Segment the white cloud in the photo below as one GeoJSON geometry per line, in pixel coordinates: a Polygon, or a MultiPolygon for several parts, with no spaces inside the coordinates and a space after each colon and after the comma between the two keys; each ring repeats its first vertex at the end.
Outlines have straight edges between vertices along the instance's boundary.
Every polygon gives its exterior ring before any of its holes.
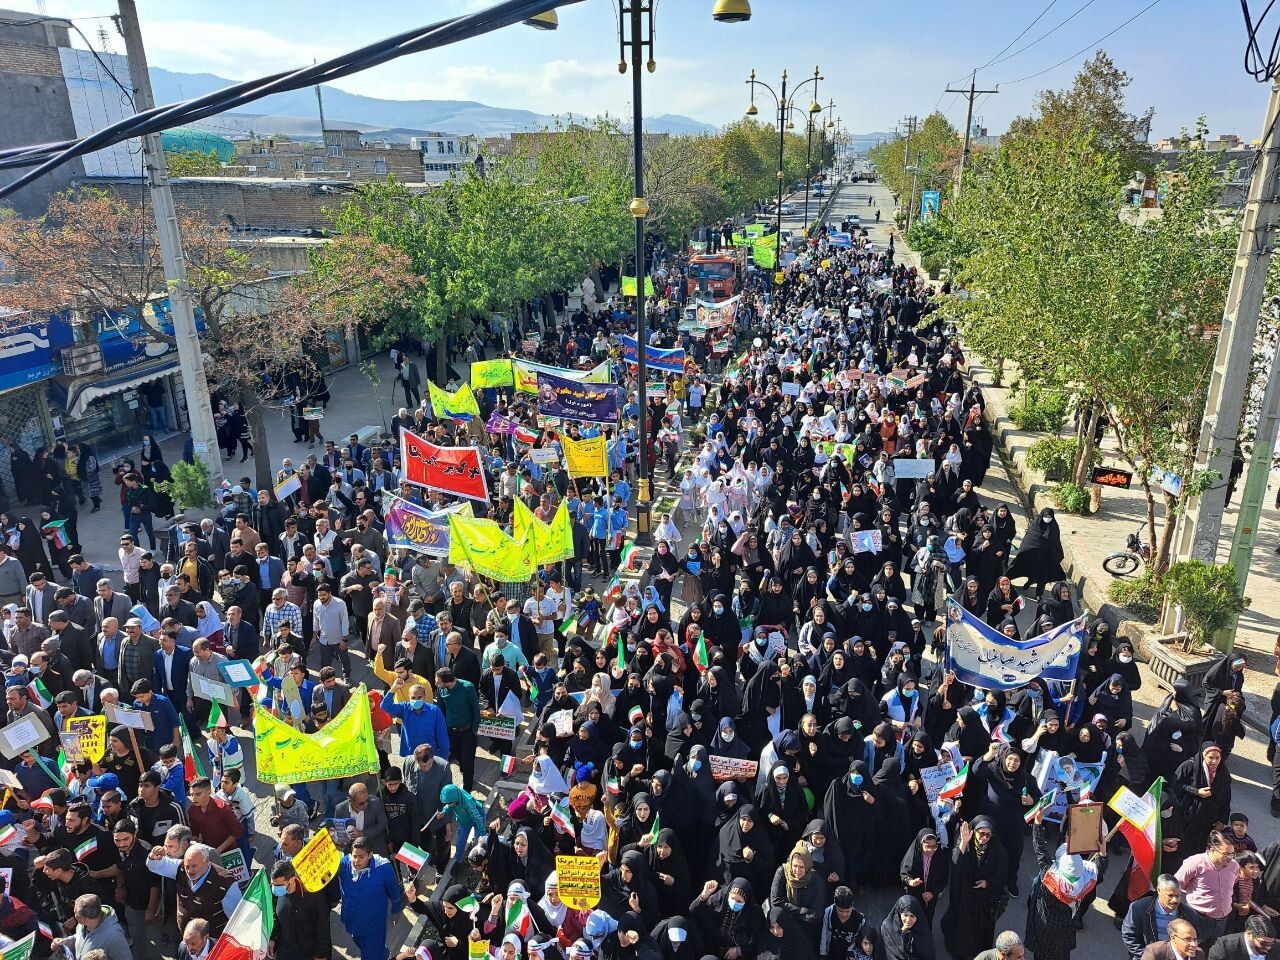
{"type": "Polygon", "coordinates": [[[150,63],[191,72],[210,72],[237,81],[310,64],[313,59],[325,60],[343,51],[343,47],[294,42],[257,28],[221,23],[181,20],[148,20],[141,24],[150,63]]]}

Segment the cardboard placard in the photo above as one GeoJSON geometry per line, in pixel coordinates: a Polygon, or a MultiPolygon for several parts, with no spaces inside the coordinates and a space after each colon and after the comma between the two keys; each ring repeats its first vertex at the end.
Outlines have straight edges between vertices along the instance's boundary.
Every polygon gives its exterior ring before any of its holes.
{"type": "Polygon", "coordinates": [[[489,737],[503,740],[514,741],[517,723],[514,718],[502,716],[495,716],[481,719],[477,732],[477,737],[489,737]]]}
{"type": "Polygon", "coordinates": [[[713,780],[717,781],[751,779],[755,780],[758,770],[758,761],[710,755],[708,759],[713,780]]]}
{"type": "Polygon", "coordinates": [[[150,713],[120,704],[116,705],[104,705],[104,711],[109,721],[117,725],[136,730],[154,731],[154,723],[150,713]]]}
{"type": "Polygon", "coordinates": [[[254,671],[251,663],[246,659],[228,661],[218,665],[219,672],[227,683],[234,687],[249,687],[258,685],[261,681],[254,671]]]}
{"type": "Polygon", "coordinates": [[[936,803],[940,794],[948,780],[956,776],[957,771],[954,765],[949,761],[940,765],[920,769],[919,773],[929,805],[936,803]]]}
{"type": "Polygon", "coordinates": [[[554,448],[532,448],[529,453],[531,461],[538,464],[547,464],[559,462],[559,456],[554,448]]]}
{"type": "Polygon", "coordinates": [[[196,698],[203,699],[233,707],[236,703],[236,695],[233,688],[228,684],[209,679],[193,672],[191,676],[196,698]]]}
{"type": "Polygon", "coordinates": [[[49,731],[34,715],[26,715],[0,729],[0,750],[7,759],[13,759],[43,743],[52,737],[49,731]]]}
{"type": "Polygon", "coordinates": [[[1104,835],[1103,804],[1095,802],[1070,805],[1067,809],[1067,835],[1066,842],[1068,854],[1086,856],[1103,852],[1105,846],[1104,835]]]}
{"type": "Polygon", "coordinates": [[[328,828],[322,827],[295,856],[292,861],[294,867],[304,888],[311,893],[320,892],[332,879],[340,866],[341,855],[328,828]]]}
{"type": "Polygon", "coordinates": [[[781,383],[781,391],[784,396],[789,396],[798,397],[801,392],[801,385],[793,381],[781,383]]]}
{"type": "Polygon", "coordinates": [[[222,867],[231,873],[234,880],[243,889],[249,879],[249,875],[243,852],[237,848],[221,854],[220,858],[222,867]]]}
{"type": "Polygon", "coordinates": [[[923,479],[936,470],[933,459],[903,458],[890,460],[896,479],[923,479]]]}
{"type": "Polygon", "coordinates": [[[599,902],[601,893],[601,862],[593,856],[557,855],[556,860],[556,869],[559,885],[559,897],[572,909],[582,911],[593,909],[599,902]]]}

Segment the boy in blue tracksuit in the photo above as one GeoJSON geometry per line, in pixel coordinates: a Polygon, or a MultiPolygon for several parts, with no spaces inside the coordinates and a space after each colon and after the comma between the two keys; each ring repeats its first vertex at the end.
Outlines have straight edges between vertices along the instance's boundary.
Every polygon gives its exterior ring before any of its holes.
{"type": "Polygon", "coordinates": [[[603,497],[596,495],[593,500],[590,522],[591,550],[588,565],[595,572],[603,574],[606,569],[606,555],[609,518],[609,511],[604,504],[603,497]]]}
{"type": "Polygon", "coordinates": [[[341,918],[343,925],[358,947],[361,960],[387,960],[386,930],[389,918],[403,909],[403,895],[397,875],[390,861],[372,853],[367,837],[358,837],[353,842],[352,853],[341,858],[338,874],[341,892],[341,918]]]}

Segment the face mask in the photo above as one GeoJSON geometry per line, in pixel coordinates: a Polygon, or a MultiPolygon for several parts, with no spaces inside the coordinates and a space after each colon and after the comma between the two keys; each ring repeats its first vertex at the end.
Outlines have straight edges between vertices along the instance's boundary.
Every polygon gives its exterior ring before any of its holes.
{"type": "Polygon", "coordinates": [[[417,700],[410,701],[410,709],[415,712],[419,712],[425,708],[425,701],[417,700]]]}
{"type": "Polygon", "coordinates": [[[729,731],[725,731],[721,733],[721,738],[723,742],[728,743],[732,742],[737,734],[731,730],[729,731]]]}
{"type": "Polygon", "coordinates": [[[917,692],[915,689],[903,689],[901,692],[901,696],[908,699],[912,699],[916,696],[917,692]]]}
{"type": "Polygon", "coordinates": [[[664,547],[658,547],[658,554],[664,555],[668,553],[668,548],[664,547]]]}
{"type": "Polygon", "coordinates": [[[690,762],[690,768],[692,772],[696,773],[701,769],[702,765],[700,760],[695,759],[690,762]]]}
{"type": "Polygon", "coordinates": [[[741,912],[745,906],[745,901],[738,901],[730,899],[728,901],[728,905],[731,911],[735,912],[741,912]]]}
{"type": "Polygon", "coordinates": [[[271,892],[273,896],[282,897],[286,895],[288,891],[286,885],[281,885],[271,884],[271,892]]]}
{"type": "Polygon", "coordinates": [[[643,740],[630,739],[629,744],[632,749],[639,749],[643,744],[643,740]]]}
{"type": "Polygon", "coordinates": [[[1133,661],[1133,657],[1126,655],[1121,655],[1118,659],[1120,663],[1125,664],[1131,664],[1133,661]]]}
{"type": "Polygon", "coordinates": [[[508,620],[513,623],[514,623],[518,620],[519,614],[517,613],[508,614],[508,620]]]}
{"type": "Polygon", "coordinates": [[[872,604],[868,603],[861,604],[861,609],[865,612],[870,612],[872,609],[872,604]]]}
{"type": "Polygon", "coordinates": [[[713,606],[713,613],[718,616],[723,614],[724,610],[723,606],[719,605],[713,606]]]}
{"type": "Polygon", "coordinates": [[[856,787],[861,786],[864,780],[863,776],[858,773],[851,774],[849,778],[851,783],[856,787]]]}

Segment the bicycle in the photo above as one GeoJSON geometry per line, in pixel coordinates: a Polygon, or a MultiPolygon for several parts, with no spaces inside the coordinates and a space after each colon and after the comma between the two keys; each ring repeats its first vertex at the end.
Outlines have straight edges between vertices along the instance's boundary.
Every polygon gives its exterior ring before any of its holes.
{"type": "Polygon", "coordinates": [[[1144,520],[1135,531],[1127,535],[1125,550],[1110,553],[1102,562],[1104,570],[1116,577],[1128,576],[1134,573],[1144,564],[1151,563],[1151,549],[1149,544],[1141,538],[1140,534],[1147,524],[1144,520]]]}

